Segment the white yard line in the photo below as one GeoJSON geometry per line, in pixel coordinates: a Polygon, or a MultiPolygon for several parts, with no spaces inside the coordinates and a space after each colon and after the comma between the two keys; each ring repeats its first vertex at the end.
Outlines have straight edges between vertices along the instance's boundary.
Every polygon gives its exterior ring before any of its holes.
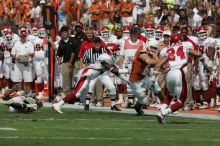
{"type": "Polygon", "coordinates": [[[17,131],[17,129],[13,128],[4,127],[0,127],[0,131],[17,131]]]}
{"type": "MultiPolygon", "coordinates": [[[[139,138],[123,137],[125,138],[113,137],[100,138],[92,137],[84,137],[86,138],[78,137],[59,137],[61,136],[55,137],[26,137],[14,136],[10,136],[8,137],[0,137],[0,139],[20,139],[18,140],[24,139],[28,140],[32,139],[33,141],[33,139],[40,140],[49,140],[47,139],[52,140],[99,140],[103,141],[104,140],[118,141],[127,140],[125,141],[130,140],[136,140],[141,141],[139,140],[146,141],[153,141],[157,140],[158,142],[158,140],[163,141],[184,141],[181,139],[176,139],[172,138],[174,139],[168,138],[157,138],[159,137],[155,138],[151,137],[152,138],[139,138]]],[[[187,141],[199,141],[206,142],[204,141],[213,142],[219,142],[220,140],[220,139],[193,139],[187,138],[187,141]]]]}
{"type": "Polygon", "coordinates": [[[143,127],[137,128],[122,128],[118,127],[106,128],[95,128],[91,127],[81,128],[70,128],[54,127],[34,127],[32,128],[39,129],[50,129],[65,130],[121,130],[119,131],[124,130],[142,130],[157,131],[194,131],[194,129],[171,129],[165,128],[167,129],[160,129],[144,128],[143,127]]]}

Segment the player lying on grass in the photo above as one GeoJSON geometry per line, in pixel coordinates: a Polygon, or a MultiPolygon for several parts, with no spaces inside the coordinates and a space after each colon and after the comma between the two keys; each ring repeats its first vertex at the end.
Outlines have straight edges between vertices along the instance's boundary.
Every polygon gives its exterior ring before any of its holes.
{"type": "Polygon", "coordinates": [[[11,89],[8,90],[6,90],[4,95],[3,98],[3,104],[4,104],[9,107],[8,108],[9,112],[18,112],[23,113],[32,112],[37,110],[44,105],[43,104],[43,103],[34,96],[32,97],[25,94],[20,93],[15,90],[11,89]]]}
{"type": "MultiPolygon", "coordinates": [[[[107,54],[103,54],[99,56],[97,60],[94,64],[90,64],[87,68],[83,70],[82,74],[73,92],[66,95],[62,100],[57,103],[54,103],[51,107],[59,113],[62,113],[61,108],[61,106],[72,101],[74,101],[79,100],[79,99],[82,95],[87,93],[89,89],[90,83],[92,80],[98,77],[107,71],[109,71],[113,73],[119,77],[127,82],[128,82],[128,79],[123,75],[124,71],[124,70],[116,68],[113,63],[112,57],[107,54]]],[[[116,93],[116,89],[114,85],[109,87],[107,87],[109,91],[109,95],[110,95],[112,101],[112,105],[111,110],[115,111],[119,111],[121,110],[117,108],[115,104],[116,93]]],[[[111,84],[112,82],[110,78],[105,78],[105,82],[111,84]]]]}

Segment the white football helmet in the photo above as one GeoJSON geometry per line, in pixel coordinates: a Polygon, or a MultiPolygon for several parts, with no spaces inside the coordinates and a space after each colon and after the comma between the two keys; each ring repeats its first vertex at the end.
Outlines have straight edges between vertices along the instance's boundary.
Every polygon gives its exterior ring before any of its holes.
{"type": "Polygon", "coordinates": [[[110,36],[110,31],[108,27],[107,26],[103,26],[103,28],[101,30],[101,37],[106,39],[107,38],[111,37],[110,36]]]}
{"type": "Polygon", "coordinates": [[[2,26],[2,28],[1,32],[3,36],[4,38],[6,34],[9,30],[11,33],[11,30],[9,26],[5,24],[5,25],[2,26]]]}
{"type": "Polygon", "coordinates": [[[39,31],[37,26],[35,25],[34,24],[31,28],[31,35],[36,36],[40,35],[39,34],[39,31]]]}
{"type": "Polygon", "coordinates": [[[127,25],[123,27],[123,37],[128,38],[130,37],[130,27],[127,25]]]}
{"type": "Polygon", "coordinates": [[[9,32],[6,32],[5,37],[5,42],[6,44],[11,46],[13,38],[13,33],[11,31],[7,31],[9,32]]]}
{"type": "Polygon", "coordinates": [[[204,26],[200,26],[198,29],[198,30],[197,34],[200,41],[203,41],[208,38],[208,31],[206,27],[204,26]]]}
{"type": "Polygon", "coordinates": [[[151,55],[154,55],[158,53],[158,42],[154,39],[149,40],[146,44],[146,47],[151,55]]]}
{"type": "Polygon", "coordinates": [[[148,39],[153,38],[155,35],[155,27],[153,23],[149,23],[145,25],[145,34],[148,39]]]}
{"type": "Polygon", "coordinates": [[[157,40],[161,40],[163,37],[164,27],[161,25],[160,25],[156,28],[155,33],[155,37],[157,40]]]}
{"type": "Polygon", "coordinates": [[[39,30],[39,37],[42,38],[46,37],[46,29],[44,27],[40,27],[39,30]]]}
{"type": "Polygon", "coordinates": [[[113,64],[113,61],[111,56],[105,53],[103,54],[102,54],[98,57],[97,61],[101,63],[101,62],[105,62],[111,64],[113,64]]]}

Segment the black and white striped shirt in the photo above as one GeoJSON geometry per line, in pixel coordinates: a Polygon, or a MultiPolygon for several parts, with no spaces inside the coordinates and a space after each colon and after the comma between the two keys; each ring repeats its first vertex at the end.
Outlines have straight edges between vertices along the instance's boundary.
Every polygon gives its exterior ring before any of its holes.
{"type": "Polygon", "coordinates": [[[95,63],[95,62],[100,55],[104,53],[108,53],[107,52],[105,48],[102,48],[97,51],[93,48],[91,49],[86,50],[86,52],[84,54],[83,59],[83,63],[87,65],[86,66],[90,65],[91,64],[95,63]]]}

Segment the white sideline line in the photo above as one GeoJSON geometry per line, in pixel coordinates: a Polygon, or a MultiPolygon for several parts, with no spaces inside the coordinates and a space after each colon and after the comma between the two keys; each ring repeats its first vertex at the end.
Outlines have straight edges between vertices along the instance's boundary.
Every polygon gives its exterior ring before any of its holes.
{"type": "MultiPolygon", "coordinates": [[[[123,138],[113,137],[100,138],[92,137],[84,137],[86,138],[78,137],[59,137],[61,136],[55,137],[26,137],[14,136],[11,136],[7,137],[0,137],[0,139],[27,139],[48,140],[48,139],[53,140],[111,140],[115,141],[128,140],[134,140],[151,141],[159,140],[162,141],[182,141],[182,139],[178,139],[164,138],[134,138],[127,137],[123,138]]],[[[220,139],[191,139],[187,138],[187,141],[202,141],[219,142],[220,140],[220,139]]]]}
{"type": "Polygon", "coordinates": [[[66,130],[142,130],[157,131],[194,131],[194,129],[166,129],[168,128],[164,129],[159,129],[143,128],[144,127],[136,128],[113,128],[115,127],[111,128],[69,128],[53,127],[32,127],[35,129],[51,129],[66,130]]]}
{"type": "Polygon", "coordinates": [[[4,131],[17,131],[17,129],[13,128],[4,127],[0,127],[0,132],[1,130],[4,131]]]}
{"type": "MultiPolygon", "coordinates": [[[[64,118],[61,119],[57,118],[53,118],[37,119],[17,118],[10,119],[8,118],[4,118],[0,120],[3,121],[9,121],[13,120],[28,121],[35,121],[33,120],[40,121],[67,121],[71,119],[66,119],[64,118]]],[[[120,122],[157,122],[156,118],[155,120],[154,120],[142,119],[144,120],[139,119],[141,120],[133,119],[128,120],[118,119],[110,119],[107,121],[120,122]]],[[[213,123],[211,122],[217,122],[213,120],[205,120],[202,119],[198,121],[184,121],[182,122],[198,123],[209,122],[213,123]]],[[[97,121],[105,120],[104,118],[102,119],[72,119],[70,120],[73,121],[86,121],[90,120],[97,121]]]]}

